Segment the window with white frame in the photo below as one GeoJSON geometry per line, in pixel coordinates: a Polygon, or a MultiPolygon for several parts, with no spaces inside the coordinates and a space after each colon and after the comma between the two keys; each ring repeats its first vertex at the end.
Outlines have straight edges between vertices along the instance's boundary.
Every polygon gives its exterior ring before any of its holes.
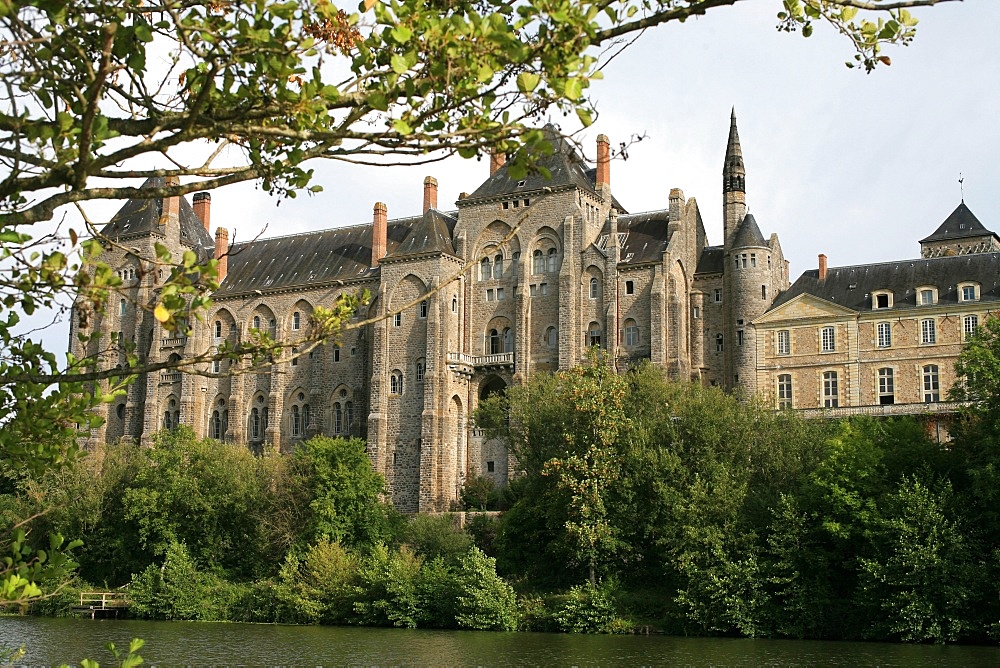
{"type": "Polygon", "coordinates": [[[783,409],[792,408],[792,378],[790,374],[780,374],[777,378],[777,409],[783,409]]]}
{"type": "Polygon", "coordinates": [[[701,316],[701,308],[698,306],[693,306],[692,309],[692,318],[695,319],[699,319],[701,316]]]}
{"type": "Polygon", "coordinates": [[[399,395],[403,393],[403,377],[401,371],[395,369],[390,376],[390,394],[399,395]]]}
{"type": "Polygon", "coordinates": [[[481,280],[488,280],[492,278],[492,267],[491,262],[489,257],[484,257],[481,261],[481,272],[480,276],[481,280]]]}
{"type": "Polygon", "coordinates": [[[780,330],[776,332],[776,355],[790,355],[790,330],[780,330]]]}
{"type": "Polygon", "coordinates": [[[255,329],[259,330],[261,325],[261,319],[259,315],[255,315],[253,318],[252,323],[252,327],[255,329]]]}
{"type": "Polygon", "coordinates": [[[963,326],[964,338],[968,339],[974,335],[977,331],[979,322],[978,315],[972,314],[974,315],[968,315],[963,318],[963,326]]]}
{"type": "Polygon", "coordinates": [[[416,381],[421,383],[424,379],[425,369],[425,362],[422,360],[418,360],[415,365],[416,375],[416,381]]]}
{"type": "Polygon", "coordinates": [[[878,369],[878,397],[880,405],[890,405],[894,404],[894,369],[886,367],[878,369]]]}
{"type": "Polygon", "coordinates": [[[591,278],[590,281],[589,294],[589,298],[593,300],[598,298],[599,292],[599,282],[597,278],[591,278]]]}
{"type": "Polygon", "coordinates": [[[836,350],[835,333],[835,328],[832,326],[826,326],[821,329],[821,348],[822,352],[832,352],[836,350]]]}
{"type": "Polygon", "coordinates": [[[879,322],[876,326],[877,347],[882,348],[886,348],[891,347],[892,341],[891,322],[879,322]]]}
{"type": "Polygon", "coordinates": [[[535,250],[533,254],[532,263],[532,273],[537,274],[542,274],[545,270],[545,258],[542,250],[535,250]]]}
{"type": "Polygon", "coordinates": [[[959,284],[959,292],[960,300],[964,302],[978,301],[979,297],[978,285],[973,283],[959,284]]]}
{"type": "Polygon", "coordinates": [[[839,406],[838,375],[836,371],[827,371],[823,373],[823,406],[827,408],[835,408],[839,406]]]}
{"type": "Polygon", "coordinates": [[[214,322],[214,335],[215,339],[222,339],[222,323],[219,319],[214,322]]]}
{"type": "Polygon", "coordinates": [[[931,318],[921,320],[921,344],[932,344],[936,343],[936,331],[935,320],[931,318]]]}
{"type": "Polygon", "coordinates": [[[926,403],[935,403],[940,401],[939,365],[930,364],[923,367],[922,372],[923,394],[923,401],[926,403]]]}
{"type": "Polygon", "coordinates": [[[393,323],[395,327],[400,327],[401,325],[401,313],[395,313],[393,317],[393,323]]]}
{"type": "Polygon", "coordinates": [[[428,313],[428,303],[426,300],[422,300],[419,306],[419,318],[426,318],[428,313]]]}
{"type": "Polygon", "coordinates": [[[602,338],[602,330],[598,322],[591,322],[588,328],[587,335],[587,346],[601,346],[602,338]]]}
{"type": "Polygon", "coordinates": [[[918,305],[932,305],[936,303],[936,289],[929,287],[928,287],[918,289],[918,305]]]}
{"type": "Polygon", "coordinates": [[[301,320],[300,312],[294,311],[292,319],[292,330],[300,330],[301,320]]]}
{"type": "Polygon", "coordinates": [[[723,300],[723,292],[721,288],[715,288],[714,291],[714,303],[721,303],[723,300]]]}
{"type": "Polygon", "coordinates": [[[888,291],[878,292],[872,294],[872,309],[886,309],[892,307],[892,293],[888,291]]]}

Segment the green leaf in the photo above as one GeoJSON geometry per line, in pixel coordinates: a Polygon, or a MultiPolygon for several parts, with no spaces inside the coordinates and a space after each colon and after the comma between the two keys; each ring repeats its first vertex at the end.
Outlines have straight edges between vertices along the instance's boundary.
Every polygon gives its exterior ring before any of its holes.
{"type": "Polygon", "coordinates": [[[517,77],[517,85],[519,90],[523,93],[530,93],[536,89],[539,84],[541,79],[539,75],[534,73],[525,71],[520,73],[517,77]]]}
{"type": "Polygon", "coordinates": [[[394,54],[391,59],[391,66],[392,70],[398,74],[402,74],[408,71],[408,67],[405,58],[399,54],[394,54]]]}

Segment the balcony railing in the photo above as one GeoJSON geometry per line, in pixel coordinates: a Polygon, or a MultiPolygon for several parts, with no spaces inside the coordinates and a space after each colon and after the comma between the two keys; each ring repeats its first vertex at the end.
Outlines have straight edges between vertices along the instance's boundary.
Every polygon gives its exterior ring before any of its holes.
{"type": "Polygon", "coordinates": [[[164,348],[181,347],[185,345],[188,337],[168,337],[166,338],[162,338],[161,342],[161,346],[164,348]]]}
{"type": "Polygon", "coordinates": [[[514,365],[514,352],[501,353],[486,355],[472,355],[465,353],[448,353],[447,358],[448,365],[453,365],[477,368],[512,366],[514,365]]]}
{"type": "Polygon", "coordinates": [[[167,383],[180,382],[182,374],[178,371],[165,371],[160,373],[160,381],[167,383]]]}
{"type": "Polygon", "coordinates": [[[934,402],[932,403],[917,403],[861,406],[849,406],[833,408],[823,408],[797,409],[797,413],[807,418],[837,418],[861,415],[884,416],[935,414],[945,414],[954,413],[967,404],[966,402],[934,402]]]}

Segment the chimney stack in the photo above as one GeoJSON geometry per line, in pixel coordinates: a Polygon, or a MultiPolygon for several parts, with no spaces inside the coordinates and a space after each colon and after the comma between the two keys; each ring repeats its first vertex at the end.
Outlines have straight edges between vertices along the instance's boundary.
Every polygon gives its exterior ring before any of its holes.
{"type": "Polygon", "coordinates": [[[215,233],[215,249],[214,258],[218,261],[217,270],[220,285],[228,273],[228,231],[224,228],[218,227],[215,233]]]}
{"type": "MultiPolygon", "coordinates": [[[[162,205],[160,223],[169,225],[168,220],[172,219],[175,223],[179,218],[179,206],[180,196],[162,197],[162,205]]],[[[176,176],[169,176],[164,178],[164,187],[175,187],[179,185],[179,178],[176,176]]]]}
{"type": "Polygon", "coordinates": [[[371,267],[378,266],[379,262],[386,254],[387,230],[387,208],[385,204],[381,202],[377,202],[374,206],[373,213],[373,221],[371,251],[371,267]]]}
{"type": "Polygon", "coordinates": [[[506,155],[494,148],[490,152],[490,174],[491,176],[496,173],[499,169],[503,167],[505,163],[506,155]]]}
{"type": "Polygon", "coordinates": [[[194,212],[202,223],[206,231],[210,233],[210,224],[211,196],[209,192],[203,192],[193,194],[193,208],[194,212]]]}
{"type": "Polygon", "coordinates": [[[430,209],[437,209],[438,201],[438,182],[433,176],[427,176],[424,180],[423,213],[425,213],[430,209]]]}
{"type": "Polygon", "coordinates": [[[597,190],[600,190],[602,186],[610,187],[610,141],[607,135],[602,134],[597,137],[597,156],[596,181],[595,185],[597,190]]]}
{"type": "Polygon", "coordinates": [[[824,254],[818,254],[818,277],[820,282],[825,281],[827,276],[827,256],[824,254]]]}

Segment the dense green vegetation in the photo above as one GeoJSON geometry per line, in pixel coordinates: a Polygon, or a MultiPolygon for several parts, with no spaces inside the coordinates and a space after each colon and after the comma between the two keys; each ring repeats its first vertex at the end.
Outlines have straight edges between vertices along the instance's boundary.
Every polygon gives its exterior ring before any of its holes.
{"type": "Polygon", "coordinates": [[[186,429],[158,435],[153,449],[118,443],[94,451],[75,465],[45,472],[7,473],[0,511],[8,524],[36,514],[27,543],[52,533],[81,537],[78,582],[35,608],[57,613],[77,587],[129,587],[132,612],[143,617],[510,630],[520,629],[616,633],[647,626],[671,633],[810,638],[857,638],[925,642],[992,641],[1000,634],[1000,515],[997,510],[998,411],[990,370],[1000,357],[1000,334],[988,326],[967,348],[959,365],[970,407],[952,426],[955,440],[944,445],[931,441],[919,418],[809,421],[687,383],[671,382],[650,365],[617,375],[596,355],[586,367],[538,377],[482,404],[476,419],[492,438],[506,438],[524,471],[502,494],[481,479],[471,480],[463,497],[471,507],[505,506],[503,514],[474,514],[463,531],[451,515],[401,517],[383,502],[384,482],[371,468],[362,442],[314,438],[288,457],[256,457],[245,448],[196,438],[186,429]]]}

